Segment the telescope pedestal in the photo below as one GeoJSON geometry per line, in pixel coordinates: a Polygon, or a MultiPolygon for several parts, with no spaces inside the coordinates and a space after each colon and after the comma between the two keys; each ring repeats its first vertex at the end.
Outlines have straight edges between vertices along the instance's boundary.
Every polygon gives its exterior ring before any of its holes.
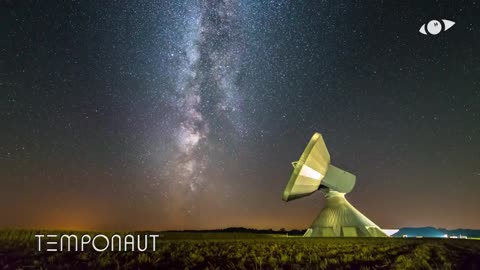
{"type": "Polygon", "coordinates": [[[387,235],[375,224],[349,203],[345,197],[345,193],[342,193],[334,191],[325,191],[326,204],[307,231],[304,236],[309,237],[387,237],[387,235]]]}

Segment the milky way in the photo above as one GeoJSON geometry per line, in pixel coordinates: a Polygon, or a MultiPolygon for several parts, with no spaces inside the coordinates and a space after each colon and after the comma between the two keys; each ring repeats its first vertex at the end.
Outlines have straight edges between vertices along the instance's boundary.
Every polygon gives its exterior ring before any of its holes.
{"type": "Polygon", "coordinates": [[[405,226],[478,227],[480,206],[479,154],[480,144],[480,61],[476,48],[480,47],[478,1],[459,1],[445,6],[433,1],[416,1],[406,4],[395,1],[352,1],[226,0],[118,1],[6,1],[2,8],[2,55],[0,63],[0,142],[0,227],[55,228],[125,230],[199,229],[238,226],[262,228],[307,228],[323,202],[320,194],[286,204],[280,198],[292,169],[290,163],[297,159],[311,135],[317,131],[323,135],[334,163],[357,176],[355,191],[347,198],[381,227],[392,228],[405,226]],[[456,22],[455,27],[434,37],[418,33],[419,26],[433,19],[448,19],[456,22]]]}
{"type": "Polygon", "coordinates": [[[239,72],[242,47],[243,46],[237,18],[238,8],[236,1],[204,1],[188,5],[188,11],[183,24],[186,28],[178,50],[179,63],[177,73],[174,103],[179,120],[173,127],[174,132],[176,152],[169,164],[173,168],[168,177],[170,177],[169,197],[173,200],[180,198],[174,206],[181,205],[188,213],[193,206],[190,202],[193,194],[203,187],[205,180],[205,171],[212,161],[208,153],[212,152],[210,141],[223,139],[226,131],[240,134],[244,131],[239,115],[241,111],[241,97],[238,92],[237,77],[239,72]]]}

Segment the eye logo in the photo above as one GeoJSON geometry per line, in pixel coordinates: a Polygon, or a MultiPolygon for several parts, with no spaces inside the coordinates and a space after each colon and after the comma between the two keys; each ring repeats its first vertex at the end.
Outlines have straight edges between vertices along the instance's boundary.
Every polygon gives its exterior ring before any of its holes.
{"type": "Polygon", "coordinates": [[[449,20],[443,19],[441,21],[437,20],[432,20],[427,23],[428,24],[423,24],[420,29],[419,32],[424,35],[435,35],[439,34],[442,30],[446,31],[450,28],[456,23],[454,22],[449,20]]]}

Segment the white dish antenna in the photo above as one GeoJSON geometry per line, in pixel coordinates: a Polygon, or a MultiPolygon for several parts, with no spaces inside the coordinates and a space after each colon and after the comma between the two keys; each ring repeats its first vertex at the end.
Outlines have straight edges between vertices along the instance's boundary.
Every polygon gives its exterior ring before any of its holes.
{"type": "Polygon", "coordinates": [[[387,236],[380,228],[351,205],[345,198],[345,194],[351,192],[356,183],[356,176],[348,172],[338,168],[330,164],[330,156],[322,136],[320,133],[315,133],[310,140],[298,161],[292,162],[294,169],[282,196],[283,201],[289,201],[307,196],[319,190],[325,194],[326,204],[315,220],[307,231],[304,236],[346,236],[350,237],[359,236],[374,236],[383,237],[387,236]]]}

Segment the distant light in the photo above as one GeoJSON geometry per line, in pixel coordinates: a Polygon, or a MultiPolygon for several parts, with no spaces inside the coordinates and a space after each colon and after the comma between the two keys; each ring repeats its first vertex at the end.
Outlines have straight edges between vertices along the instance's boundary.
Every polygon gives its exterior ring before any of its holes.
{"type": "Polygon", "coordinates": [[[444,234],[443,236],[444,238],[448,238],[448,234],[444,234]]]}
{"type": "Polygon", "coordinates": [[[399,231],[399,229],[382,229],[383,232],[389,236],[391,236],[399,231]]]}

